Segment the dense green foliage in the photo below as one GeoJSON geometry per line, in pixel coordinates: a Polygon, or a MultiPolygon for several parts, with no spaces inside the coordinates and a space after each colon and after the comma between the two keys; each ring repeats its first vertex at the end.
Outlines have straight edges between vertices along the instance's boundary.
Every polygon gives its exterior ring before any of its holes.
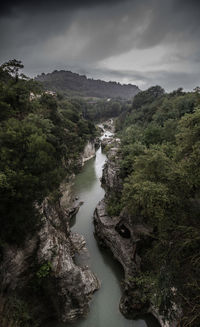
{"type": "Polygon", "coordinates": [[[104,100],[99,100],[95,102],[91,103],[80,99],[78,100],[82,102],[82,106],[83,117],[88,120],[98,122],[108,120],[106,119],[117,117],[124,112],[126,112],[130,106],[130,102],[129,101],[111,100],[110,101],[104,100]]]}
{"type": "Polygon", "coordinates": [[[70,96],[96,97],[99,98],[116,98],[129,99],[134,97],[139,91],[138,87],[130,84],[126,85],[121,85],[120,83],[112,82],[107,82],[99,80],[89,79],[86,76],[77,74],[70,71],[60,70],[62,71],[55,71],[51,73],[46,74],[42,73],[41,75],[37,76],[36,80],[42,82],[45,88],[49,90],[59,91],[59,92],[63,91],[65,95],[70,96]]]}
{"type": "Polygon", "coordinates": [[[1,159],[0,164],[0,222],[1,226],[0,235],[0,243],[9,242],[16,242],[21,244],[27,235],[27,233],[32,233],[38,225],[40,218],[38,207],[42,202],[44,198],[57,189],[63,178],[67,176],[75,170],[80,153],[83,149],[85,143],[89,138],[93,138],[96,132],[95,127],[92,123],[82,118],[82,109],[76,104],[61,98],[44,93],[39,84],[32,80],[28,79],[23,75],[19,74],[19,70],[23,67],[22,63],[14,60],[5,64],[0,67],[0,155],[1,159]]]}
{"type": "Polygon", "coordinates": [[[140,275],[133,277],[135,286],[144,290],[145,299],[156,305],[165,316],[172,314],[174,309],[173,302],[180,304],[182,309],[181,326],[200,326],[200,320],[200,215],[200,96],[198,92],[185,93],[180,89],[169,94],[165,94],[161,88],[156,86],[136,95],[131,108],[124,116],[119,118],[116,125],[122,139],[122,150],[121,175],[124,181],[121,205],[127,208],[132,218],[133,223],[142,223],[153,227],[154,232],[152,242],[146,247],[137,248],[142,258],[142,271],[140,275]]]}

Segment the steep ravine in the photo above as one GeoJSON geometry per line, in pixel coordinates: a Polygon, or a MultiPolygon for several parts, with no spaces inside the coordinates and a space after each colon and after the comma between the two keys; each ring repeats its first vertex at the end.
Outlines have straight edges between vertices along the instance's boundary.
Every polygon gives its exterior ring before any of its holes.
{"type": "MultiPolygon", "coordinates": [[[[71,226],[72,231],[83,235],[86,241],[87,249],[83,249],[75,258],[76,263],[84,267],[89,265],[97,276],[101,283],[100,289],[95,293],[90,305],[90,311],[87,316],[76,321],[72,326],[76,327],[103,327],[107,326],[120,327],[148,327],[158,326],[149,318],[145,319],[129,320],[122,315],[119,309],[119,303],[121,295],[121,289],[120,280],[122,280],[124,276],[122,267],[117,261],[113,259],[111,252],[100,248],[94,236],[93,215],[94,210],[97,204],[104,196],[105,192],[101,185],[100,179],[102,175],[102,171],[106,158],[100,147],[96,153],[96,157],[88,161],[80,172],[75,178],[74,185],[74,193],[78,200],[84,202],[76,216],[73,218],[71,226]]],[[[53,322],[47,326],[50,327],[60,327],[71,326],[70,324],[64,324],[53,322]]],[[[106,132],[107,138],[111,133],[106,132]]]]}
{"type": "MultiPolygon", "coordinates": [[[[53,203],[45,200],[41,208],[43,215],[43,224],[41,229],[33,238],[28,240],[23,248],[18,248],[14,246],[5,248],[4,259],[0,269],[1,292],[0,297],[0,321],[2,327],[35,326],[51,327],[70,326],[81,327],[102,327],[106,326],[121,327],[148,327],[157,326],[150,320],[146,319],[128,320],[119,312],[119,303],[121,295],[120,281],[124,277],[122,268],[109,252],[100,248],[94,237],[94,230],[92,222],[93,213],[97,204],[104,196],[105,192],[101,185],[100,179],[106,156],[99,147],[95,158],[91,159],[95,154],[95,144],[87,144],[80,164],[90,158],[81,171],[76,177],[72,176],[70,182],[61,184],[63,196],[60,203],[53,203]],[[27,323],[21,322],[22,317],[27,323]],[[71,187],[74,182],[73,193],[71,187]],[[29,318],[30,313],[34,319],[29,318]]],[[[106,132],[108,137],[110,132],[106,132]]]]}

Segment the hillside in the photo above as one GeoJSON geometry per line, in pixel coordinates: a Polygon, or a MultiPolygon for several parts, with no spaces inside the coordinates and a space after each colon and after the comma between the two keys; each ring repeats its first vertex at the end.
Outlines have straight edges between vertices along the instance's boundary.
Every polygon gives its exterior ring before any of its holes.
{"type": "Polygon", "coordinates": [[[77,74],[70,71],[63,71],[65,70],[58,71],[56,70],[51,73],[38,75],[35,79],[43,84],[46,89],[56,91],[61,91],[68,95],[77,95],[85,97],[91,97],[106,98],[104,97],[112,98],[116,98],[129,99],[135,96],[140,90],[136,85],[129,84],[127,85],[123,85],[119,83],[115,82],[107,82],[100,80],[96,80],[87,78],[86,76],[77,74]]]}
{"type": "Polygon", "coordinates": [[[79,243],[82,249],[85,243],[84,238],[76,233],[76,240],[71,238],[69,222],[71,218],[79,208],[80,202],[75,203],[71,196],[71,182],[75,172],[79,171],[85,159],[95,153],[95,145],[94,140],[98,132],[93,123],[83,119],[81,109],[77,101],[73,103],[65,99],[59,99],[43,92],[38,83],[26,78],[19,71],[24,65],[18,60],[11,60],[0,66],[0,154],[0,225],[0,282],[1,286],[0,303],[0,326],[31,327],[44,326],[43,321],[53,317],[58,320],[72,320],[87,312],[92,293],[99,288],[99,283],[95,275],[89,270],[83,269],[74,263],[72,257],[77,251],[79,243]],[[59,314],[51,305],[59,295],[56,301],[59,305],[59,314]],[[66,191],[65,206],[62,210],[61,198],[66,191]],[[30,98],[30,93],[38,95],[30,98]]]}
{"type": "Polygon", "coordinates": [[[109,140],[108,155],[108,161],[104,168],[102,181],[107,192],[104,200],[99,203],[95,212],[95,228],[100,241],[106,244],[123,267],[125,272],[123,284],[124,292],[120,304],[120,310],[126,317],[133,318],[150,308],[157,309],[154,313],[157,317],[156,311],[168,321],[160,326],[169,326],[196,327],[200,326],[200,303],[199,298],[200,272],[200,225],[199,220],[200,202],[200,95],[197,88],[195,92],[185,92],[180,88],[170,93],[166,93],[160,86],[154,86],[136,95],[130,108],[117,119],[116,129],[121,141],[118,147],[116,142],[109,140]]]}

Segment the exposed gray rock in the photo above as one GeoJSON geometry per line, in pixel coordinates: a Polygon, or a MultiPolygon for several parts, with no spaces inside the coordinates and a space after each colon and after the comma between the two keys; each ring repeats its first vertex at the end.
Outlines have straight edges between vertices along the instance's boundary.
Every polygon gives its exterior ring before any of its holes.
{"type": "MultiPolygon", "coordinates": [[[[150,313],[154,315],[154,317],[156,317],[159,322],[161,327],[175,327],[180,326],[180,325],[177,319],[176,318],[172,321],[170,321],[166,319],[164,319],[164,317],[159,314],[158,309],[154,308],[156,307],[151,306],[149,310],[150,313]]],[[[180,310],[178,316],[181,317],[181,313],[180,310]]]]}
{"type": "Polygon", "coordinates": [[[120,304],[120,310],[127,318],[132,318],[137,311],[137,315],[139,310],[142,314],[142,305],[138,303],[132,293],[132,277],[136,275],[140,270],[140,266],[141,260],[136,250],[137,247],[144,235],[151,232],[143,226],[137,225],[133,229],[132,221],[124,209],[119,217],[110,217],[106,211],[106,204],[112,194],[118,194],[122,189],[122,181],[120,177],[120,168],[119,163],[120,159],[119,146],[119,142],[110,141],[110,148],[107,155],[108,159],[103,169],[102,184],[106,191],[105,197],[97,206],[94,213],[94,217],[95,233],[100,244],[109,248],[117,261],[120,262],[124,270],[123,292],[120,304]]]}
{"type": "Polygon", "coordinates": [[[120,142],[120,140],[115,138],[111,135],[111,136],[103,138],[101,142],[102,149],[104,150],[108,150],[107,153],[109,156],[111,146],[112,148],[116,148],[118,149],[120,142]]]}
{"type": "Polygon", "coordinates": [[[120,142],[106,139],[105,143],[109,144],[108,159],[103,169],[102,184],[106,192],[104,199],[96,207],[94,214],[94,220],[95,232],[98,240],[101,245],[109,248],[117,261],[120,262],[124,270],[124,279],[122,283],[123,294],[120,303],[120,311],[128,318],[134,318],[139,314],[147,313],[150,307],[149,303],[141,302],[142,293],[135,289],[133,278],[135,276],[140,272],[141,260],[139,253],[141,248],[147,243],[152,241],[153,237],[152,228],[141,223],[139,219],[134,222],[124,208],[121,212],[120,216],[114,217],[109,216],[106,211],[106,204],[112,196],[114,194],[119,194],[122,190],[122,181],[120,177],[120,170],[119,163],[120,159],[119,144],[120,142]]]}
{"type": "Polygon", "coordinates": [[[120,177],[120,165],[119,167],[120,156],[118,153],[118,147],[111,147],[107,156],[108,158],[104,166],[103,173],[101,181],[102,181],[102,185],[106,191],[106,196],[109,195],[109,192],[112,191],[120,192],[122,189],[122,181],[120,177]]]}
{"type": "Polygon", "coordinates": [[[113,217],[108,216],[106,209],[106,203],[104,198],[97,206],[94,213],[94,219],[95,233],[101,246],[109,248],[115,258],[122,266],[124,270],[124,279],[122,285],[123,292],[119,307],[121,312],[128,318],[134,318],[139,314],[147,313],[149,308],[149,304],[141,302],[142,293],[135,292],[133,280],[133,277],[137,275],[140,271],[141,259],[137,252],[138,246],[141,247],[143,242],[152,239],[152,229],[142,225],[131,225],[128,218],[123,216],[113,217]],[[123,229],[129,232],[128,238],[123,235],[123,229]]]}
{"type": "Polygon", "coordinates": [[[86,245],[83,236],[79,236],[77,233],[73,235],[69,230],[68,225],[65,231],[62,226],[63,222],[61,217],[61,223],[60,228],[52,226],[49,219],[47,219],[45,226],[40,233],[40,246],[37,253],[38,257],[38,262],[42,263],[42,262],[47,261],[51,262],[52,272],[52,283],[56,282],[56,294],[53,294],[54,298],[53,300],[56,304],[61,303],[57,309],[57,315],[63,322],[72,321],[83,315],[87,314],[89,307],[89,301],[93,292],[99,288],[99,282],[96,276],[87,268],[78,267],[74,262],[73,258],[74,254],[81,250],[86,245]],[[46,235],[50,235],[47,239],[46,235]],[[68,233],[68,237],[66,238],[67,233],[68,233]]]}
{"type": "Polygon", "coordinates": [[[107,129],[106,130],[110,131],[112,133],[116,132],[115,131],[115,127],[113,118],[111,118],[109,119],[103,123],[103,127],[107,129]]]}
{"type": "Polygon", "coordinates": [[[88,141],[86,145],[85,146],[83,153],[81,157],[82,167],[84,164],[84,163],[94,157],[96,153],[96,142],[94,141],[88,141]]]}
{"type": "Polygon", "coordinates": [[[4,318],[6,312],[10,315],[8,302],[7,300],[9,296],[17,296],[23,293],[23,299],[27,299],[27,303],[33,301],[39,302],[35,306],[35,311],[33,315],[41,317],[41,326],[43,319],[52,318],[65,322],[71,322],[82,316],[85,316],[89,310],[89,302],[93,293],[99,288],[100,284],[97,278],[88,267],[82,267],[76,264],[73,257],[87,246],[84,237],[76,233],[71,233],[69,226],[70,217],[75,214],[79,208],[80,203],[65,211],[59,204],[49,204],[48,200],[44,200],[41,211],[43,213],[42,226],[32,239],[27,240],[23,248],[19,248],[15,246],[6,246],[4,250],[3,262],[0,267],[0,280],[1,284],[0,303],[0,321],[5,321],[4,327],[10,326],[10,319],[7,323],[4,318]],[[33,281],[37,287],[37,282],[41,283],[43,295],[47,300],[41,301],[40,295],[30,294],[33,281]],[[48,269],[44,276],[38,277],[38,272],[45,264],[48,269]]]}
{"type": "Polygon", "coordinates": [[[139,259],[134,253],[135,245],[134,240],[131,238],[128,239],[123,237],[116,231],[116,227],[120,221],[120,217],[109,217],[106,212],[106,204],[104,198],[97,206],[94,213],[94,220],[95,232],[98,239],[101,245],[108,247],[112,252],[115,258],[120,262],[124,269],[125,274],[125,278],[128,278],[128,276],[132,276],[138,269],[140,264],[139,259]]]}
{"type": "Polygon", "coordinates": [[[61,206],[66,209],[68,209],[71,205],[73,200],[72,198],[73,196],[72,191],[72,187],[74,183],[75,174],[73,174],[66,180],[65,178],[61,184],[59,189],[61,194],[62,194],[60,201],[61,206]]]}

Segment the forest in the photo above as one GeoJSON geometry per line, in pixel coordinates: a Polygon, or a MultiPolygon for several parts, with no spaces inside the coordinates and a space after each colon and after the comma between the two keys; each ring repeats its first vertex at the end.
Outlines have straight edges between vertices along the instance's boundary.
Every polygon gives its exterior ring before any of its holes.
{"type": "Polygon", "coordinates": [[[121,177],[123,181],[123,191],[113,197],[108,205],[108,212],[113,215],[119,215],[122,210],[126,210],[134,223],[153,227],[151,241],[145,246],[138,245],[137,251],[142,258],[142,270],[138,275],[132,276],[133,289],[143,290],[143,302],[149,302],[158,307],[163,316],[173,318],[174,313],[180,312],[181,319],[180,326],[200,326],[200,256],[199,252],[200,244],[200,222],[199,218],[200,204],[200,96],[198,87],[192,92],[184,92],[181,88],[167,94],[160,86],[154,86],[136,95],[131,106],[116,121],[117,132],[122,141],[121,150],[121,177]]]}
{"type": "Polygon", "coordinates": [[[157,306],[162,315],[173,319],[174,312],[181,311],[181,326],[200,326],[200,253],[200,223],[199,219],[200,201],[200,100],[199,87],[192,92],[185,92],[180,88],[168,94],[161,86],[154,86],[137,94],[132,101],[110,100],[112,101],[101,100],[91,105],[82,99],[59,94],[52,95],[47,93],[40,83],[22,74],[23,64],[15,59],[0,65],[0,201],[0,260],[6,244],[23,245],[26,238],[34,234],[41,226],[40,206],[46,197],[56,200],[60,197],[59,186],[63,179],[78,171],[79,157],[87,141],[95,138],[99,134],[94,123],[115,116],[116,133],[121,140],[120,178],[123,182],[123,191],[113,194],[106,211],[112,216],[120,215],[123,210],[131,217],[133,223],[143,224],[152,228],[151,241],[144,246],[138,245],[137,251],[142,259],[141,272],[131,277],[133,289],[142,291],[142,301],[157,306]]]}
{"type": "Polygon", "coordinates": [[[22,62],[15,60],[11,60],[0,67],[0,160],[0,195],[1,199],[0,210],[0,222],[1,226],[0,235],[0,244],[2,248],[6,242],[21,245],[29,233],[33,234],[35,230],[39,227],[40,217],[38,208],[46,196],[50,196],[59,197],[58,188],[62,180],[68,176],[77,169],[79,156],[87,140],[94,138],[97,132],[95,126],[90,121],[83,119],[80,105],[74,101],[73,103],[63,98],[59,98],[45,93],[41,86],[35,81],[24,76],[20,71],[23,67],[22,62]],[[31,99],[30,94],[37,95],[31,99]]]}
{"type": "Polygon", "coordinates": [[[72,72],[63,70],[59,71],[56,70],[51,73],[45,74],[44,72],[36,77],[36,80],[42,83],[46,89],[50,89],[58,92],[58,91],[63,93],[68,96],[94,97],[99,98],[105,98],[126,99],[130,99],[139,92],[139,88],[135,85],[130,84],[124,85],[114,82],[107,82],[100,80],[96,80],[88,78],[84,75],[80,75],[72,72]]]}

